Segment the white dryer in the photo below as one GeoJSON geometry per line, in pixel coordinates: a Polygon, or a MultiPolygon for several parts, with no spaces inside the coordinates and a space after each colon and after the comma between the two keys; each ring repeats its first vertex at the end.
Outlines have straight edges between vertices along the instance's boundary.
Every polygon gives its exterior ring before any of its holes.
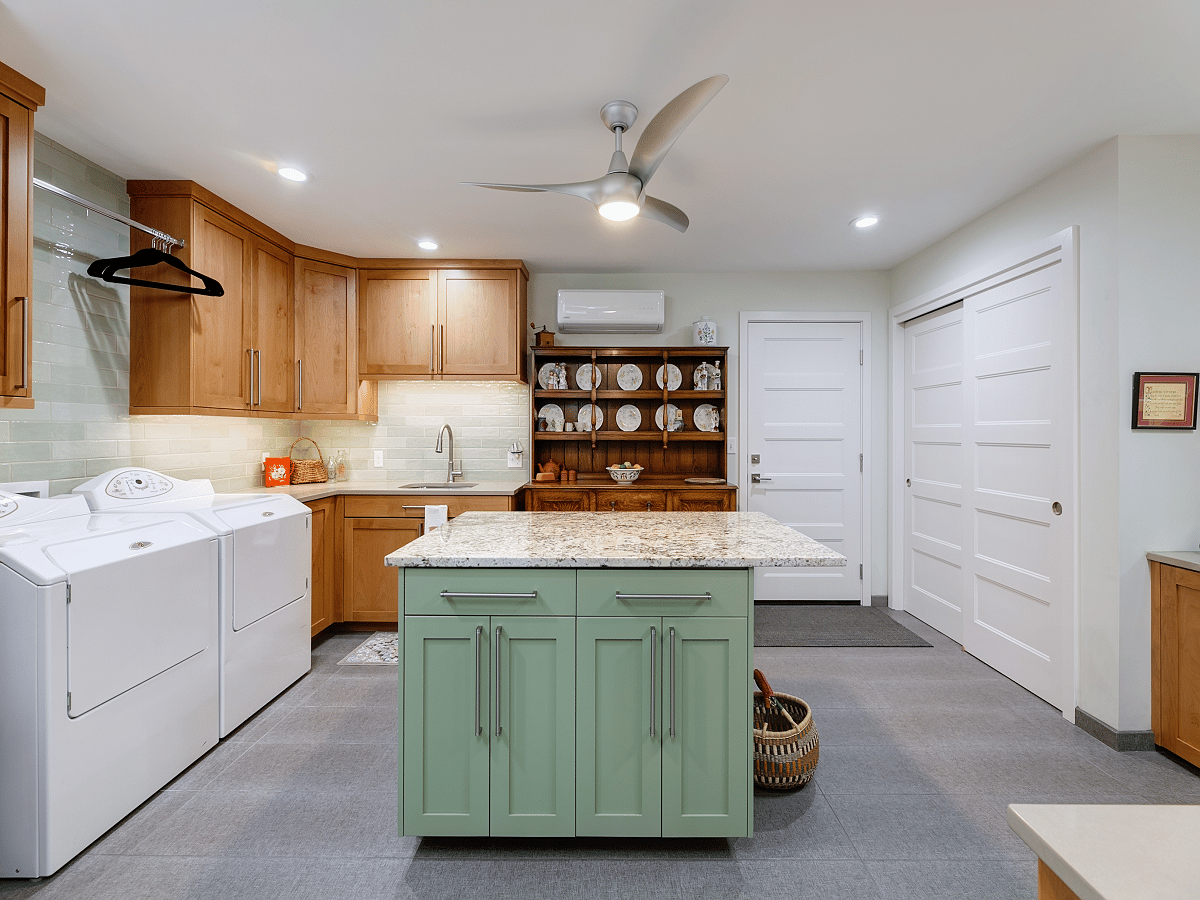
{"type": "Polygon", "coordinates": [[[93,516],[83,498],[41,499],[0,491],[0,877],[37,878],[56,871],[218,742],[217,538],[206,528],[181,516],[93,516]]]}
{"type": "Polygon", "coordinates": [[[103,474],[76,488],[95,513],[186,514],[219,536],[220,732],[222,739],[311,669],[311,512],[305,505],[284,494],[215,494],[209,479],[181,480],[147,469],[126,467],[103,474]]]}

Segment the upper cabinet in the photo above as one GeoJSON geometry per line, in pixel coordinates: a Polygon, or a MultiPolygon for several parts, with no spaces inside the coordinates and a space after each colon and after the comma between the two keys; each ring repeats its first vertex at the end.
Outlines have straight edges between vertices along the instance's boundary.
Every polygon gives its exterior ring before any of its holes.
{"type": "Polygon", "coordinates": [[[44,89],[0,62],[0,407],[32,408],[33,404],[31,381],[32,321],[32,198],[33,132],[34,110],[45,103],[44,89]]]}
{"type": "Polygon", "coordinates": [[[354,269],[297,256],[295,267],[295,342],[297,409],[301,414],[312,417],[355,413],[357,404],[357,318],[358,312],[356,274],[354,269]]]}
{"type": "Polygon", "coordinates": [[[526,381],[525,331],[528,272],[517,260],[498,260],[487,263],[459,261],[430,261],[421,268],[359,268],[359,376],[365,379],[501,380],[526,381]]]}

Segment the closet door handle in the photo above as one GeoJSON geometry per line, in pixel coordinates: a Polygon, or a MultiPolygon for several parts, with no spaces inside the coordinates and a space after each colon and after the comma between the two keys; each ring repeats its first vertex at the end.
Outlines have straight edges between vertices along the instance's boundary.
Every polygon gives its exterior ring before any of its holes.
{"type": "Polygon", "coordinates": [[[19,370],[21,381],[13,384],[13,389],[26,389],[28,385],[28,376],[27,372],[28,366],[27,350],[28,338],[28,298],[24,296],[14,298],[21,303],[21,365],[19,370]]]}
{"type": "Polygon", "coordinates": [[[499,736],[502,732],[501,723],[501,638],[502,628],[498,624],[495,628],[495,680],[494,684],[495,696],[495,735],[499,736]]]}
{"type": "Polygon", "coordinates": [[[650,672],[650,737],[654,738],[656,734],[655,722],[656,716],[656,628],[651,625],[650,632],[651,651],[650,672]]]}
{"type": "Polygon", "coordinates": [[[475,734],[478,738],[483,732],[483,728],[481,723],[480,704],[480,654],[482,633],[484,629],[482,625],[478,625],[475,634],[475,665],[474,696],[475,734]]]}
{"type": "Polygon", "coordinates": [[[670,648],[670,737],[675,738],[675,710],[676,706],[675,697],[675,680],[676,670],[675,647],[675,627],[669,628],[670,648]]]}

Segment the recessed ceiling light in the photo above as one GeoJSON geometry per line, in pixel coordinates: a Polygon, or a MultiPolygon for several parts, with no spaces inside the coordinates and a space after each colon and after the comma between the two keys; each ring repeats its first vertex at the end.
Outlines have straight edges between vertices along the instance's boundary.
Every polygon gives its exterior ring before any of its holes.
{"type": "Polygon", "coordinates": [[[276,171],[280,176],[291,181],[300,182],[306,181],[308,177],[305,173],[300,170],[293,167],[281,167],[276,171]]]}
{"type": "Polygon", "coordinates": [[[438,243],[432,240],[425,239],[418,241],[418,248],[425,250],[437,250],[439,247],[438,243]]]}
{"type": "Polygon", "coordinates": [[[876,225],[879,221],[879,217],[875,215],[863,215],[851,221],[851,225],[857,228],[868,228],[876,225]]]}

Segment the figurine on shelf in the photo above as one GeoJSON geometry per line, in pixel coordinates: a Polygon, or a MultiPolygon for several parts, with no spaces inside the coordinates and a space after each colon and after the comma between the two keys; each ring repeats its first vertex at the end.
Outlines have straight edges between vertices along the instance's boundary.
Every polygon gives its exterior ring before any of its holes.
{"type": "Polygon", "coordinates": [[[713,372],[710,377],[710,390],[718,391],[722,390],[722,378],[720,368],[720,360],[716,360],[713,367],[713,372]]]}
{"type": "Polygon", "coordinates": [[[559,363],[555,364],[554,375],[554,389],[566,390],[568,386],[567,377],[567,371],[565,363],[559,363]]]}
{"type": "Polygon", "coordinates": [[[701,362],[694,371],[693,376],[693,383],[694,389],[704,391],[710,390],[711,376],[712,367],[707,362],[701,362]]]}

